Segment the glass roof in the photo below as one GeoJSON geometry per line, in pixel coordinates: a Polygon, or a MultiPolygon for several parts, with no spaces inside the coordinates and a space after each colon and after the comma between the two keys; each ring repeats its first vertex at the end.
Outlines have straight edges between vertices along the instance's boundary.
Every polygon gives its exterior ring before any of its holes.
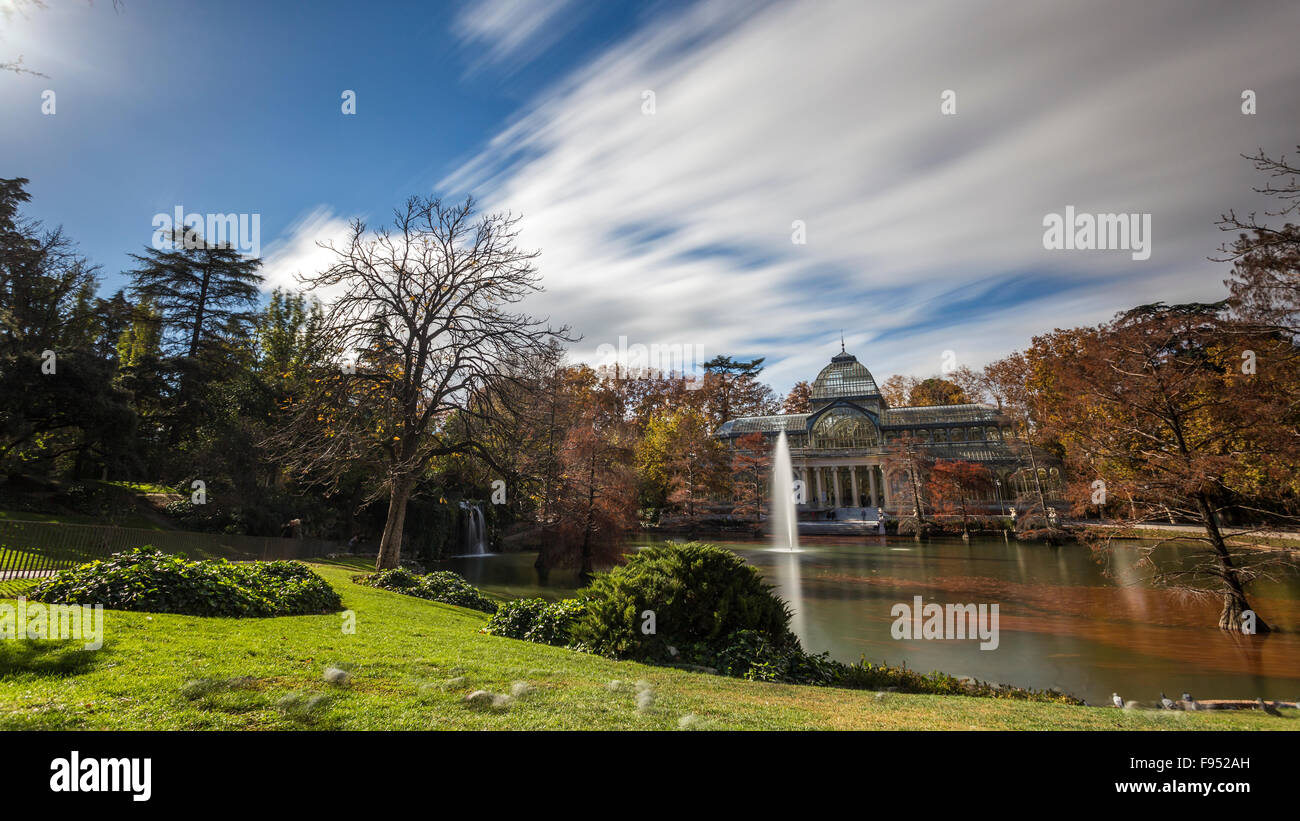
{"type": "Polygon", "coordinates": [[[923,406],[890,408],[884,411],[884,424],[891,426],[900,425],[943,424],[969,422],[996,422],[1001,420],[997,410],[991,406],[980,404],[959,404],[955,405],[923,406]]]}
{"type": "Polygon", "coordinates": [[[815,401],[842,398],[864,396],[879,394],[879,390],[873,377],[866,367],[857,361],[856,356],[842,352],[832,358],[831,363],[821,371],[811,387],[811,399],[815,401]]]}
{"type": "Polygon", "coordinates": [[[808,414],[792,414],[758,417],[746,417],[727,421],[720,427],[715,435],[722,436],[738,436],[754,432],[767,433],[776,433],[782,430],[789,432],[805,432],[808,414]]]}

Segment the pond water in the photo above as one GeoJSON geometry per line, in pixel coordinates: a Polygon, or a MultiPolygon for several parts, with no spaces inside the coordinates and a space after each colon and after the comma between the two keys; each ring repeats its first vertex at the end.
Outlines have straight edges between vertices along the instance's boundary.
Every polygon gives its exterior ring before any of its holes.
{"type": "MultiPolygon", "coordinates": [[[[1154,703],[1162,691],[1175,698],[1187,690],[1199,699],[1234,698],[1300,700],[1300,574],[1292,573],[1279,582],[1258,581],[1248,590],[1253,608],[1268,622],[1286,632],[1254,636],[1228,634],[1216,629],[1219,600],[1189,600],[1150,585],[1151,569],[1140,566],[1137,543],[1118,543],[1109,560],[1109,573],[1083,545],[1054,547],[997,540],[934,539],[920,544],[910,539],[807,537],[801,553],[776,552],[761,542],[711,541],[734,551],[760,570],[796,613],[792,625],[806,649],[852,663],[862,658],[1032,688],[1056,688],[1098,704],[1109,704],[1112,691],[1130,700],[1154,703]],[[894,604],[911,604],[920,595],[927,604],[998,604],[998,647],[981,651],[979,640],[895,640],[891,635],[894,604]]],[[[542,585],[532,565],[536,553],[460,557],[440,563],[483,589],[509,597],[538,596],[549,599],[565,597],[579,586],[573,570],[553,570],[542,585]]],[[[1152,554],[1161,566],[1185,561],[1196,548],[1172,543],[1152,554]]]]}

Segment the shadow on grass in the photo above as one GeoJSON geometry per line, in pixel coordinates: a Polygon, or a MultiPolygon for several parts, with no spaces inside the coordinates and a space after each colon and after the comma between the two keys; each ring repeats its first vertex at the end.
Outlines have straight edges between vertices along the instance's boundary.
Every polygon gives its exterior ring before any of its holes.
{"type": "Polygon", "coordinates": [[[311,564],[374,572],[375,561],[373,557],[348,557],[346,558],[316,558],[301,560],[311,564]]]}
{"type": "Polygon", "coordinates": [[[8,639],[0,639],[0,679],[23,675],[46,676],[61,676],[74,675],[85,671],[100,661],[104,650],[92,651],[84,649],[85,642],[78,640],[8,639]]]}
{"type": "Polygon", "coordinates": [[[35,586],[37,582],[33,580],[25,579],[15,579],[13,580],[0,581],[0,599],[5,598],[16,598],[35,586]]]}

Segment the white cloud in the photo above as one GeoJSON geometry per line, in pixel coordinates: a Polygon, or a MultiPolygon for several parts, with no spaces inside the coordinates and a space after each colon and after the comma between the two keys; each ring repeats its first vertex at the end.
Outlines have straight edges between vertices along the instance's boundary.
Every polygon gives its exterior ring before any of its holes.
{"type": "MultiPolygon", "coordinates": [[[[314,274],[326,270],[338,260],[332,251],[317,245],[321,242],[333,242],[341,248],[350,235],[349,220],[336,215],[326,206],[318,206],[294,221],[281,236],[268,245],[263,256],[263,289],[269,292],[276,288],[300,292],[304,289],[297,278],[299,274],[314,274]]],[[[332,293],[318,290],[309,292],[324,303],[329,303],[332,293]]]]}
{"type": "Polygon", "coordinates": [[[671,19],[657,18],[551,89],[438,188],[476,192],[486,208],[523,212],[523,244],[542,249],[541,268],[548,291],[530,305],[587,335],[574,354],[590,358],[603,342],[695,343],[714,353],[769,357],[768,375],[779,389],[816,374],[846,332],[851,348],[881,380],[894,371],[935,372],[943,349],[975,366],[1025,344],[1034,332],[1098,321],[1141,302],[1201,299],[1219,295],[1224,269],[1205,260],[1222,239],[1212,222],[1227,207],[1248,208],[1254,173],[1238,153],[1287,150],[1298,141],[1291,112],[1300,104],[1300,70],[1275,55],[1289,53],[1300,14],[1295,6],[1223,8],[1182,3],[1112,3],[875,5],[858,2],[780,3],[761,9],[709,1],[671,19]],[[1042,250],[1042,217],[1067,205],[1089,212],[1152,213],[1155,253],[1143,264],[1123,252],[1065,253],[1042,250]],[[1267,104],[1253,119],[1238,111],[1242,88],[1253,88],[1267,104]],[[940,92],[957,90],[957,116],[940,116],[940,92]],[[791,245],[791,221],[807,221],[808,244],[791,245]],[[642,114],[642,91],[656,92],[656,114],[642,114]],[[982,287],[990,289],[982,303],[963,304],[982,287]]]}
{"type": "Polygon", "coordinates": [[[572,6],[572,0],[480,0],[466,5],[453,23],[453,31],[471,48],[479,51],[472,63],[476,67],[492,64],[508,67],[517,67],[535,58],[555,43],[572,28],[578,16],[572,6]]]}

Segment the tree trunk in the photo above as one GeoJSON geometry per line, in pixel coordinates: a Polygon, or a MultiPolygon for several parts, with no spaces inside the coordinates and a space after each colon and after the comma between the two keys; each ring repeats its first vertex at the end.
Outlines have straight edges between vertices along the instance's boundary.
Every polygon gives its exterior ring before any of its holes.
{"type": "Polygon", "coordinates": [[[398,567],[400,562],[404,522],[407,506],[414,484],[414,479],[405,478],[395,481],[391,494],[387,518],[376,561],[376,570],[392,569],[398,567]]]}
{"type": "MultiPolygon", "coordinates": [[[[1244,612],[1251,609],[1239,577],[1239,573],[1232,560],[1208,499],[1202,494],[1196,494],[1196,500],[1202,523],[1210,540],[1223,583],[1223,607],[1219,621],[1219,627],[1224,630],[1235,632],[1241,632],[1243,626],[1241,617],[1244,612]]],[[[1271,632],[1269,627],[1256,613],[1255,620],[1255,633],[1271,632]]]]}

